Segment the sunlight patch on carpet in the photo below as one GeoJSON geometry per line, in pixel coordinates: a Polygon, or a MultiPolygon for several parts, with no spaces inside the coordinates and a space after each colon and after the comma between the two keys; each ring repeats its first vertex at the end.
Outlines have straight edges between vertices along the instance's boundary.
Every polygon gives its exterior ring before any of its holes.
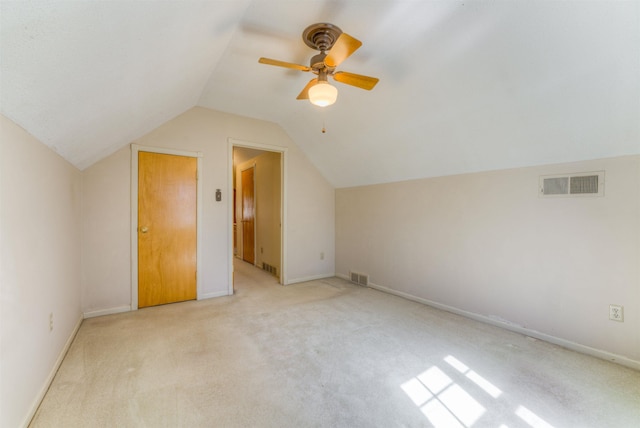
{"type": "MultiPolygon", "coordinates": [[[[487,379],[453,356],[449,355],[443,359],[445,363],[440,367],[434,365],[418,375],[403,383],[400,387],[434,427],[455,427],[470,428],[480,420],[487,410],[480,402],[484,399],[486,404],[487,397],[474,397],[473,393],[484,392],[493,399],[497,400],[502,396],[503,391],[487,379]],[[472,382],[469,386],[475,391],[469,392],[460,384],[468,381],[472,382]],[[460,377],[458,381],[454,380],[455,376],[460,377]],[[450,371],[451,376],[445,372],[450,371]]],[[[519,418],[533,428],[554,428],[552,426],[526,407],[520,405],[514,412],[519,418]]],[[[508,428],[507,424],[502,424],[499,428],[508,428]]]]}

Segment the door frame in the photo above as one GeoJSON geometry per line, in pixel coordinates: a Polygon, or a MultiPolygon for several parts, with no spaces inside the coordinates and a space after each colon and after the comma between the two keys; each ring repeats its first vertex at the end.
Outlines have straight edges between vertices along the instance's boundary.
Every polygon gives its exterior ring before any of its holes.
{"type": "MultiPolygon", "coordinates": [[[[281,153],[281,165],[280,169],[281,181],[281,207],[280,211],[281,221],[281,265],[280,284],[284,285],[288,284],[287,261],[287,209],[287,178],[288,148],[284,147],[251,142],[232,138],[228,138],[228,194],[233,194],[233,151],[234,147],[240,147],[256,149],[266,151],[281,153]]],[[[229,295],[233,295],[233,277],[234,269],[233,264],[234,260],[233,247],[233,210],[236,208],[230,202],[229,206],[228,217],[229,221],[228,228],[228,267],[229,276],[228,280],[229,286],[229,295]]]]}
{"type": "Polygon", "coordinates": [[[138,188],[139,184],[138,175],[139,171],[138,164],[139,151],[147,152],[180,156],[197,158],[197,171],[196,222],[197,231],[196,240],[196,299],[198,300],[201,294],[201,281],[200,268],[201,264],[202,226],[202,162],[203,154],[200,152],[195,152],[146,146],[131,144],[131,229],[130,233],[131,239],[131,310],[138,310],[138,195],[138,188]]]}

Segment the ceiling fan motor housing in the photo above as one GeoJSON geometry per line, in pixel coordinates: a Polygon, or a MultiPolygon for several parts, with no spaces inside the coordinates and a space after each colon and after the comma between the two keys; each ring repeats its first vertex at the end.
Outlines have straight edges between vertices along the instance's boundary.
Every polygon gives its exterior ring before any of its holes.
{"type": "Polygon", "coordinates": [[[326,58],[327,54],[323,53],[321,53],[312,57],[310,61],[310,67],[314,73],[318,74],[321,70],[324,70],[329,71],[325,64],[324,63],[324,59],[326,58]]]}

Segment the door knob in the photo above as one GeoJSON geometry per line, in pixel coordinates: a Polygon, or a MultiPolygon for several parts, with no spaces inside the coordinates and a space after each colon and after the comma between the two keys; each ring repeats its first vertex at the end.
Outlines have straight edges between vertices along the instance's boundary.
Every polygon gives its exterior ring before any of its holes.
{"type": "Polygon", "coordinates": [[[141,233],[147,233],[148,231],[148,227],[144,227],[140,228],[141,233]]]}

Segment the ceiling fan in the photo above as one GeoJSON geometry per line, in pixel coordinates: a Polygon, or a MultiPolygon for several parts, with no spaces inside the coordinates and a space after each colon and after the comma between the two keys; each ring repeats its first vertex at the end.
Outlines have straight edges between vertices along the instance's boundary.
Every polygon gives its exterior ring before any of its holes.
{"type": "Polygon", "coordinates": [[[333,104],[337,98],[337,88],[328,83],[328,76],[332,76],[336,81],[363,89],[370,90],[379,82],[378,78],[340,71],[336,71],[336,67],[352,54],[361,46],[362,42],[343,32],[337,26],[327,23],[319,23],[308,26],[302,33],[303,42],[313,49],[320,51],[320,53],[312,57],[308,66],[261,57],[259,63],[295,69],[305,72],[311,71],[319,77],[311,79],[296,99],[309,99],[311,103],[323,107],[333,104]]]}

